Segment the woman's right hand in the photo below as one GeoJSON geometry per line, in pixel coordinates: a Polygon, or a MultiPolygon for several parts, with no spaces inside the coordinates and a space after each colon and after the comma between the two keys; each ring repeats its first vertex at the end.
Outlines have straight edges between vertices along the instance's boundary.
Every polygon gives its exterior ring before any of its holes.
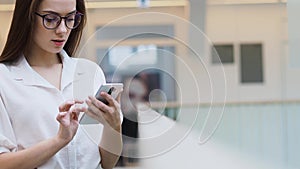
{"type": "Polygon", "coordinates": [[[0,153],[0,168],[16,168],[21,169],[36,168],[44,164],[73,139],[77,131],[79,123],[78,122],[78,116],[80,112],[83,112],[83,104],[82,106],[83,101],[74,100],[72,101],[67,101],[59,106],[59,113],[57,116],[57,120],[60,124],[58,134],[54,137],[40,142],[32,146],[22,150],[16,152],[0,153]]]}
{"type": "Polygon", "coordinates": [[[67,143],[68,143],[72,140],[76,133],[79,125],[78,119],[79,113],[84,111],[84,109],[82,105],[83,103],[83,101],[75,100],[71,100],[73,101],[67,101],[63,103],[63,104],[59,106],[59,113],[56,118],[57,120],[60,124],[59,130],[57,135],[59,139],[67,143]]]}

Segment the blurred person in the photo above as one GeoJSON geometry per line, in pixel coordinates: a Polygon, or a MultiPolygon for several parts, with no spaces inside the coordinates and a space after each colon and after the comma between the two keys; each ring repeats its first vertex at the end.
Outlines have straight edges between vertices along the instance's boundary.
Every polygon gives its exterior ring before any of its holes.
{"type": "Polygon", "coordinates": [[[124,80],[124,85],[125,87],[122,96],[122,112],[124,113],[124,117],[122,125],[123,142],[124,142],[123,150],[122,155],[120,158],[119,164],[120,166],[135,165],[133,164],[137,162],[136,156],[138,151],[136,142],[138,137],[138,111],[137,104],[141,103],[146,101],[146,96],[148,92],[148,89],[146,84],[138,75],[137,77],[131,78],[124,80]]]}
{"type": "Polygon", "coordinates": [[[138,75],[137,77],[126,79],[124,82],[125,86],[122,97],[122,110],[124,110],[124,112],[137,112],[137,107],[136,107],[139,102],[145,102],[148,91],[147,85],[146,84],[143,79],[141,79],[138,75]]]}
{"type": "MultiPolygon", "coordinates": [[[[106,93],[100,93],[108,101],[110,105],[106,105],[91,96],[83,100],[74,99],[73,93],[74,73],[78,62],[84,60],[72,58],[79,44],[86,19],[85,0],[16,0],[12,22],[6,43],[0,58],[0,169],[27,169],[31,168],[50,169],[94,169],[102,167],[106,169],[113,168],[117,161],[122,148],[120,96],[116,100],[106,93]],[[102,123],[103,127],[101,140],[99,144],[94,142],[83,130],[78,121],[80,112],[86,113],[102,123]],[[112,153],[106,149],[108,147],[114,147],[116,153],[112,153]]],[[[94,77],[93,91],[106,82],[103,72],[95,63],[85,60],[86,67],[94,67],[95,73],[87,70],[81,70],[86,74],[94,77]]]]}

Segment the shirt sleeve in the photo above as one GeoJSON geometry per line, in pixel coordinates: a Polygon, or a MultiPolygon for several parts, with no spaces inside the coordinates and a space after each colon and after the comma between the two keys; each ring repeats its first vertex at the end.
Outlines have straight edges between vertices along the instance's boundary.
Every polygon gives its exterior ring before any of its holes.
{"type": "Polygon", "coordinates": [[[15,136],[8,112],[6,111],[5,106],[3,101],[1,89],[0,90],[0,154],[2,153],[9,152],[13,152],[17,151],[16,137],[15,136]]]}

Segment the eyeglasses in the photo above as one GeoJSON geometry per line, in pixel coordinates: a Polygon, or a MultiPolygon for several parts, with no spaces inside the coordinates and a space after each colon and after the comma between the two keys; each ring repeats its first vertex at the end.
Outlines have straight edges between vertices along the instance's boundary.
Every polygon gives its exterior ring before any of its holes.
{"type": "Polygon", "coordinates": [[[42,18],[43,18],[43,24],[46,29],[53,30],[57,28],[60,24],[63,18],[65,20],[65,24],[67,28],[72,29],[74,29],[78,27],[81,21],[83,14],[82,14],[78,12],[70,14],[64,17],[60,16],[56,14],[48,14],[42,15],[36,12],[34,13],[42,18]]]}

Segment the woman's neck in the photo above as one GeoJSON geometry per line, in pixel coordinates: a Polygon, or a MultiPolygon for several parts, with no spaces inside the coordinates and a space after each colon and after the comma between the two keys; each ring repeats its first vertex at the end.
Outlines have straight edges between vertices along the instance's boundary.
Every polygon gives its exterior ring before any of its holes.
{"type": "Polygon", "coordinates": [[[43,52],[27,52],[29,53],[25,53],[25,56],[29,64],[29,65],[34,66],[46,67],[50,67],[54,65],[59,64],[62,62],[60,57],[59,54],[43,52]]]}

